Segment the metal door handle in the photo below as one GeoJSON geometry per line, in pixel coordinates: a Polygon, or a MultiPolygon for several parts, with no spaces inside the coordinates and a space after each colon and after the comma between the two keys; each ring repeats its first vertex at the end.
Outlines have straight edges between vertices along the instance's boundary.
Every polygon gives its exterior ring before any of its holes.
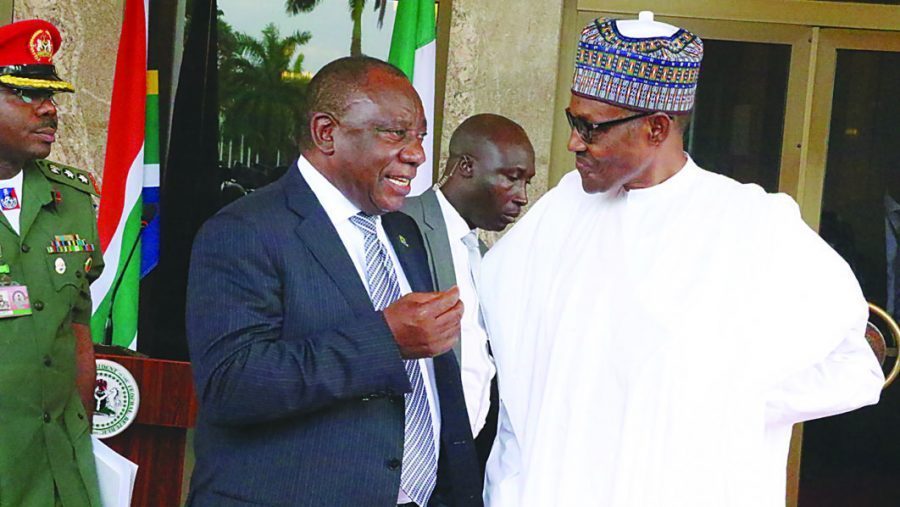
{"type": "Polygon", "coordinates": [[[894,357],[894,363],[890,372],[887,376],[883,388],[885,389],[894,382],[900,373],[900,357],[898,357],[898,348],[900,348],[900,327],[894,319],[884,310],[873,303],[869,303],[870,314],[874,314],[883,321],[890,332],[893,342],[893,346],[886,347],[886,357],[894,357]]]}

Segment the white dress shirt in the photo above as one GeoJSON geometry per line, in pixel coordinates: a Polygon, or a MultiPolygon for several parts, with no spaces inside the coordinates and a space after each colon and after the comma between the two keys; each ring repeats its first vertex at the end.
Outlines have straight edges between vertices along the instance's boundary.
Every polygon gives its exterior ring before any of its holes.
{"type": "MultiPolygon", "coordinates": [[[[297,163],[298,169],[330,219],[354,265],[363,284],[368,291],[368,283],[365,266],[364,233],[351,222],[350,218],[361,211],[351,202],[330,182],[304,158],[300,157],[297,163]]],[[[432,418],[435,453],[435,457],[439,458],[441,418],[432,358],[418,360],[423,377],[432,418]]],[[[389,254],[393,263],[402,295],[410,293],[411,288],[393,247],[384,230],[379,216],[376,222],[377,235],[389,254]]],[[[401,491],[397,503],[407,503],[411,501],[407,495],[401,491]]]]}
{"type": "Polygon", "coordinates": [[[488,339],[483,320],[480,316],[478,295],[475,284],[469,256],[469,250],[464,242],[464,238],[475,233],[447,199],[439,189],[435,190],[447,230],[456,281],[465,308],[461,323],[460,366],[464,396],[473,435],[477,436],[484,426],[490,405],[490,385],[496,369],[488,351],[488,339]]]}

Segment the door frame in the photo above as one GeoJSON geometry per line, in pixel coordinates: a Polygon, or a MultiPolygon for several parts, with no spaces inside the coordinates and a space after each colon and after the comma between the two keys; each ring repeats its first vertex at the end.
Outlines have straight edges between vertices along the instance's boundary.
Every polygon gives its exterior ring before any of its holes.
{"type": "Polygon", "coordinates": [[[815,76],[814,80],[808,154],[798,199],[803,217],[813,229],[818,230],[821,212],[831,123],[832,106],[838,50],[859,50],[900,52],[900,33],[887,31],[875,31],[848,29],[817,29],[815,76]]]}
{"type": "MultiPolygon", "coordinates": [[[[764,24],[741,21],[718,21],[670,16],[657,16],[656,20],[687,29],[710,39],[743,42],[765,43],[791,46],[791,55],[785,116],[782,144],[779,190],[797,198],[803,163],[802,134],[811,106],[812,95],[810,60],[812,56],[812,40],[808,30],[799,30],[794,26],[779,24],[764,24]],[[803,101],[789,100],[799,96],[805,97],[803,101]]],[[[553,143],[553,162],[551,166],[551,185],[555,185],[568,170],[574,167],[574,156],[566,151],[566,141],[569,135],[568,125],[560,113],[555,121],[553,143]]],[[[574,18],[574,26],[583,27],[596,17],[616,17],[619,13],[603,11],[579,11],[574,18]]],[[[561,111],[569,101],[569,83],[570,71],[565,75],[568,79],[558,87],[557,109],[561,111]]],[[[572,36],[573,43],[563,49],[571,53],[563,58],[570,67],[574,57],[577,37],[572,36]]]]}
{"type": "Polygon", "coordinates": [[[652,10],[658,19],[690,30],[710,39],[792,45],[779,182],[779,190],[793,196],[800,206],[803,218],[814,229],[818,228],[824,175],[837,49],[879,49],[897,44],[900,33],[900,6],[814,0],[742,0],[738,2],[721,2],[711,0],[562,0],[563,10],[555,110],[560,111],[554,118],[548,186],[553,186],[574,167],[574,156],[567,152],[566,146],[570,131],[562,113],[569,100],[573,62],[580,30],[594,17],[636,17],[638,10],[652,10]]]}

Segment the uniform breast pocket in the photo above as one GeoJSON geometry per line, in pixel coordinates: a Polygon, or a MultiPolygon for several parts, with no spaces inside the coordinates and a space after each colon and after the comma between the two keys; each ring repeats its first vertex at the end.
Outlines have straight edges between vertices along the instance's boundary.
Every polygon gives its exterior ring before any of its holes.
{"type": "Polygon", "coordinates": [[[84,270],[89,254],[85,252],[75,252],[77,253],[55,254],[49,255],[47,259],[49,275],[52,281],[53,286],[58,293],[66,290],[77,291],[81,290],[85,282],[85,275],[84,270]]]}

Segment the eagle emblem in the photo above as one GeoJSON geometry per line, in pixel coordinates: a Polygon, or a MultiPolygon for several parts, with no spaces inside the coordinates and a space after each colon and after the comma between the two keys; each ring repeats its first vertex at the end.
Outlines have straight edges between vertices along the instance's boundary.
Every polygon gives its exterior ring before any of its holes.
{"type": "Polygon", "coordinates": [[[54,52],[52,37],[49,31],[44,29],[35,31],[30,40],[29,48],[32,55],[38,63],[50,63],[54,52]]]}

